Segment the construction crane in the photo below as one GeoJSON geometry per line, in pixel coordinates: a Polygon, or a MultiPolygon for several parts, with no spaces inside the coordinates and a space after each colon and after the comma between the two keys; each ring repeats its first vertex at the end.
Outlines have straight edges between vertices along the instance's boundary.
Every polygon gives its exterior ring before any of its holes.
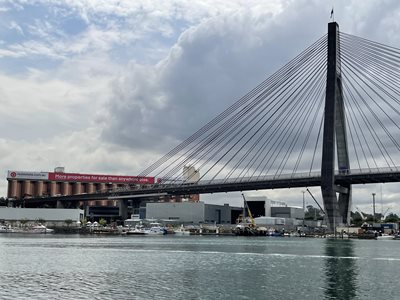
{"type": "Polygon", "coordinates": [[[243,220],[245,220],[245,210],[247,210],[247,214],[249,219],[250,219],[250,223],[251,227],[256,227],[256,225],[253,217],[246,200],[244,195],[242,192],[242,196],[244,200],[244,209],[243,220]]]}
{"type": "Polygon", "coordinates": [[[306,189],[309,194],[310,194],[312,198],[318,206],[320,210],[323,214],[324,215],[326,215],[325,211],[318,202],[309,189],[308,188],[306,189]]]}
{"type": "Polygon", "coordinates": [[[381,218],[382,222],[384,220],[386,215],[390,208],[389,206],[382,215],[381,218]]]}

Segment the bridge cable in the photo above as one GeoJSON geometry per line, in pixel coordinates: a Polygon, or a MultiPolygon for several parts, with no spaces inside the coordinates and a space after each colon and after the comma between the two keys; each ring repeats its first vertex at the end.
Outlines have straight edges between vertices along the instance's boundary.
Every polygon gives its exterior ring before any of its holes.
{"type": "MultiPolygon", "coordinates": [[[[232,168],[229,174],[225,177],[226,179],[230,177],[230,173],[231,175],[239,165],[244,161],[254,148],[260,144],[263,139],[267,134],[274,124],[274,122],[270,122],[269,126],[266,129],[265,127],[263,133],[255,140],[251,146],[237,163],[234,168],[232,168]]],[[[237,178],[241,178],[240,177],[246,170],[250,169],[249,166],[253,166],[257,158],[259,153],[265,147],[259,147],[259,149],[254,154],[247,164],[242,170],[237,178]]],[[[281,113],[279,116],[279,123],[282,123],[289,115],[293,111],[295,107],[294,106],[284,118],[281,113]]],[[[268,142],[268,138],[262,145],[263,146],[268,142]]],[[[264,127],[262,126],[261,125],[260,129],[264,127]]],[[[295,101],[292,101],[291,105],[295,101]]],[[[272,136],[275,133],[271,133],[272,136]]],[[[249,141],[251,140],[253,139],[249,139],[249,141]]]]}
{"type": "MultiPolygon", "coordinates": [[[[229,126],[227,127],[231,126],[231,124],[232,122],[227,123],[229,124],[225,124],[225,126],[219,129],[222,130],[224,132],[226,130],[226,126],[229,126]]],[[[208,142],[211,140],[208,140],[206,144],[206,146],[209,146],[208,142]]],[[[239,115],[239,118],[241,118],[244,114],[242,113],[243,114],[239,115]]],[[[236,121],[238,120],[238,118],[236,118],[232,120],[236,121]]],[[[184,162],[185,164],[188,160],[187,158],[186,161],[184,162]]],[[[172,172],[173,173],[175,170],[172,171],[172,172]]],[[[248,112],[246,111],[245,111],[246,113],[248,112]]],[[[211,142],[213,142],[212,139],[211,142]]],[[[179,167],[176,168],[179,169],[179,167]]],[[[178,171],[177,169],[176,171],[178,171]]]]}
{"type": "Polygon", "coordinates": [[[245,103],[261,90],[267,85],[283,74],[294,65],[295,65],[299,58],[300,58],[306,53],[314,48],[319,46],[322,43],[326,43],[326,39],[327,35],[324,35],[313,44],[307,48],[293,59],[272,75],[265,80],[259,85],[241,98],[236,102],[230,106],[230,107],[197,131],[183,142],[154,163],[139,174],[139,176],[146,176],[156,169],[184,148],[206,132],[211,128],[217,124],[227,116],[233,112],[244,103],[245,103]]]}
{"type": "MultiPolygon", "coordinates": [[[[240,124],[236,124],[236,125],[232,130],[231,128],[230,133],[235,132],[235,128],[236,129],[240,126],[238,125],[242,125],[241,122],[240,124]]],[[[247,126],[251,123],[249,122],[248,121],[246,126],[245,124],[245,128],[247,126]]],[[[281,89],[285,89],[287,87],[281,87],[281,89]]],[[[217,150],[221,150],[224,148],[222,147],[220,147],[220,149],[217,150]]],[[[226,143],[222,146],[226,146],[228,144],[226,143]]],[[[221,151],[217,151],[214,153],[218,153],[221,151]]],[[[212,158],[216,155],[214,155],[209,158],[212,158]]],[[[251,121],[255,118],[253,118],[249,120],[251,120],[251,121]]],[[[282,93],[283,92],[280,92],[280,96],[282,93]]],[[[256,115],[256,116],[260,114],[259,113],[257,114],[256,115]]],[[[222,141],[224,140],[223,138],[222,141]]],[[[226,136],[228,136],[227,134],[226,136]]],[[[265,111],[265,108],[264,109],[265,111]]]]}

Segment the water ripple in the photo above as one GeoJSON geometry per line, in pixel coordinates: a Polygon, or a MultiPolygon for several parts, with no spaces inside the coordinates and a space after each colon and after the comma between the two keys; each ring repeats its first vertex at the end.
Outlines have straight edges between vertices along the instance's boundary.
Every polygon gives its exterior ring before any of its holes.
{"type": "Polygon", "coordinates": [[[332,242],[320,239],[285,239],[193,237],[184,238],[168,237],[151,238],[101,237],[94,238],[90,237],[53,236],[42,238],[0,237],[0,299],[134,299],[318,299],[347,299],[396,298],[395,281],[400,260],[397,243],[386,243],[384,248],[377,242],[344,241],[332,242]],[[375,282],[372,289],[370,282],[375,282]]]}

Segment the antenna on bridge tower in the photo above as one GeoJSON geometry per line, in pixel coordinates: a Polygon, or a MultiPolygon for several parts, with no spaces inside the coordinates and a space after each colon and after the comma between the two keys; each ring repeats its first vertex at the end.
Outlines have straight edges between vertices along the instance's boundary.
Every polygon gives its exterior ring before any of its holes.
{"type": "Polygon", "coordinates": [[[339,186],[335,184],[335,150],[336,148],[339,174],[347,174],[350,169],[347,140],[345,116],[345,110],[343,100],[343,95],[341,69],[340,52],[339,25],[335,22],[328,23],[328,43],[327,66],[327,77],[324,122],[323,143],[321,172],[321,188],[325,209],[328,219],[329,230],[334,231],[336,226],[340,224],[346,224],[349,222],[351,202],[351,185],[339,186]],[[337,191],[339,194],[339,202],[336,195],[337,191]]]}

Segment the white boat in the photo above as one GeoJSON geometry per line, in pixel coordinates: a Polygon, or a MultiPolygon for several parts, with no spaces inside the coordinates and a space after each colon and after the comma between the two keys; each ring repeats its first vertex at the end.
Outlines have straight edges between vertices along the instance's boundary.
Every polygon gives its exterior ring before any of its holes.
{"type": "Polygon", "coordinates": [[[394,236],[392,235],[386,234],[382,234],[380,235],[379,235],[375,238],[378,240],[390,240],[394,239],[394,236]]]}
{"type": "Polygon", "coordinates": [[[143,235],[147,234],[145,232],[145,227],[144,229],[143,225],[136,225],[134,228],[127,231],[126,232],[127,235],[143,235]]]}
{"type": "Polygon", "coordinates": [[[9,226],[4,225],[0,225],[0,233],[11,233],[15,232],[15,230],[9,226]]]}
{"type": "Polygon", "coordinates": [[[38,234],[54,233],[54,229],[50,229],[43,225],[39,224],[40,225],[35,225],[31,227],[25,228],[13,228],[9,226],[0,225],[0,233],[31,233],[38,234]]]}
{"type": "Polygon", "coordinates": [[[182,225],[179,229],[175,229],[174,232],[174,234],[179,235],[189,235],[191,234],[189,230],[188,230],[182,225]]]}
{"type": "Polygon", "coordinates": [[[162,235],[166,234],[166,229],[163,227],[162,227],[160,223],[150,223],[150,227],[149,229],[145,229],[145,234],[148,235],[162,235]]]}
{"type": "Polygon", "coordinates": [[[27,230],[27,233],[42,233],[40,234],[48,233],[52,233],[55,231],[52,229],[50,229],[43,225],[39,224],[33,226],[27,230]]]}

